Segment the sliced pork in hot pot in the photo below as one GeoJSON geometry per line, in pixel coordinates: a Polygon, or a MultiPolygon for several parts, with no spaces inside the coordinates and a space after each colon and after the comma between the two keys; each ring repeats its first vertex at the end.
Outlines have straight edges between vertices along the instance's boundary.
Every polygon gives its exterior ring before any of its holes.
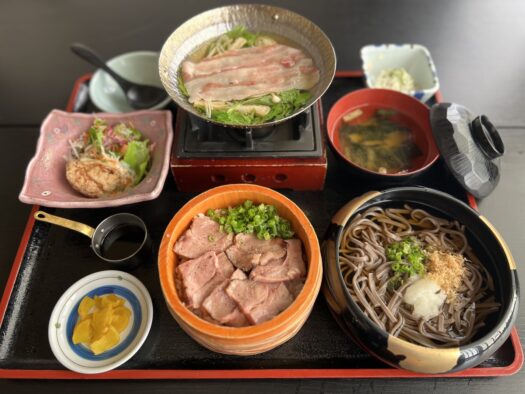
{"type": "Polygon", "coordinates": [[[182,73],[185,83],[195,78],[216,74],[221,72],[243,68],[260,66],[275,63],[279,63],[291,67],[299,60],[307,57],[301,50],[284,45],[273,44],[273,45],[251,47],[235,50],[230,50],[222,54],[203,59],[199,62],[185,61],[182,64],[182,73]]]}
{"type": "Polygon", "coordinates": [[[276,44],[267,46],[246,48],[228,51],[223,54],[205,59],[197,63],[188,60],[182,63],[182,74],[189,102],[194,103],[200,100],[225,102],[233,100],[240,100],[250,97],[255,97],[277,92],[287,91],[291,89],[310,90],[319,80],[319,71],[315,66],[311,58],[307,57],[301,50],[284,45],[276,44]]]}
{"type": "Polygon", "coordinates": [[[312,92],[321,80],[321,72],[308,50],[294,47],[294,43],[285,37],[268,36],[261,32],[250,32],[242,26],[238,26],[199,47],[182,62],[177,74],[178,90],[196,110],[195,113],[218,123],[243,126],[258,125],[282,120],[293,115],[312,102],[312,92]]]}

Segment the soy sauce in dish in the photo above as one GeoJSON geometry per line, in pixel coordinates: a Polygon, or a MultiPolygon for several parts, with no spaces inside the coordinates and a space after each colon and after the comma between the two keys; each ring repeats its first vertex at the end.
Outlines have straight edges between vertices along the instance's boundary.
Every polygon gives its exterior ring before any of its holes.
{"type": "Polygon", "coordinates": [[[414,141],[414,130],[416,126],[411,119],[399,112],[391,109],[369,106],[359,109],[353,110],[342,117],[339,130],[339,141],[342,152],[348,159],[360,167],[383,174],[402,174],[417,166],[416,162],[422,153],[414,141]]]}
{"type": "Polygon", "coordinates": [[[111,230],[105,238],[101,246],[101,254],[105,259],[112,260],[121,260],[132,256],[140,249],[145,237],[145,233],[143,229],[137,226],[131,225],[121,225],[111,230]]]}

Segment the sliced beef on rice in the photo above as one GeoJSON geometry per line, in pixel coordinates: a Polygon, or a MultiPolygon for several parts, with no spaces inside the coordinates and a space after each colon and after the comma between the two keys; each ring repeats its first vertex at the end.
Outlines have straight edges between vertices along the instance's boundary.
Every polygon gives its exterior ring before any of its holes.
{"type": "Polygon", "coordinates": [[[240,280],[245,280],[248,278],[246,274],[241,270],[240,269],[236,269],[231,276],[231,280],[237,279],[240,280]]]}
{"type": "Polygon", "coordinates": [[[233,299],[243,313],[252,324],[259,324],[264,322],[270,320],[284,310],[294,301],[286,286],[282,283],[274,284],[256,282],[249,280],[232,280],[226,289],[226,293],[233,299]]]}
{"type": "Polygon", "coordinates": [[[217,252],[222,252],[232,245],[233,241],[233,235],[220,231],[220,225],[210,218],[204,215],[199,215],[194,218],[190,227],[177,241],[174,248],[175,253],[186,258],[194,259],[210,251],[217,252]]]}
{"type": "Polygon", "coordinates": [[[298,239],[285,240],[287,246],[286,253],[286,257],[277,260],[273,260],[265,265],[259,265],[252,270],[250,274],[250,279],[262,282],[274,283],[293,280],[305,277],[306,273],[306,268],[302,252],[302,242],[298,239]]]}
{"type": "Polygon", "coordinates": [[[292,280],[290,281],[284,282],[288,290],[294,299],[296,299],[299,294],[302,290],[304,286],[305,281],[304,277],[299,279],[292,280]]]}
{"type": "Polygon", "coordinates": [[[286,245],[283,239],[277,238],[270,240],[260,240],[255,235],[239,233],[235,236],[233,245],[226,249],[226,254],[234,266],[248,273],[254,266],[265,265],[274,260],[279,259],[284,257],[286,253],[286,245]]]}
{"type": "Polygon", "coordinates": [[[232,265],[224,253],[208,252],[199,257],[185,262],[177,266],[177,271],[180,276],[183,285],[184,295],[188,306],[196,309],[200,308],[202,301],[218,286],[226,280],[230,278],[234,270],[232,265]]]}
{"type": "Polygon", "coordinates": [[[239,309],[236,304],[225,291],[225,289],[231,281],[227,280],[215,288],[202,304],[202,309],[211,317],[216,321],[224,325],[236,327],[246,326],[250,324],[244,315],[239,309]]]}

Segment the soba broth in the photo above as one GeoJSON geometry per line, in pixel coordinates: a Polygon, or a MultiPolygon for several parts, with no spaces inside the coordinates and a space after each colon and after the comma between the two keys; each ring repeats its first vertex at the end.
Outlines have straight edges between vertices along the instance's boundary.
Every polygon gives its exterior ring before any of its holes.
{"type": "Polygon", "coordinates": [[[342,117],[339,130],[339,141],[342,152],[348,159],[360,167],[379,173],[392,174],[406,172],[417,166],[417,159],[421,156],[421,152],[414,140],[414,131],[417,127],[409,117],[395,110],[373,106],[369,106],[364,108],[353,110],[342,117]]]}

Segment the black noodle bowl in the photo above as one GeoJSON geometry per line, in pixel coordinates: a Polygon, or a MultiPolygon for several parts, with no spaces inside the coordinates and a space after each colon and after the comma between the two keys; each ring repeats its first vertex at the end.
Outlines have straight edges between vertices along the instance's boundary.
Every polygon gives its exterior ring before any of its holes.
{"type": "MultiPolygon", "coordinates": [[[[488,220],[461,201],[445,193],[421,187],[400,187],[378,192],[370,192],[349,202],[334,216],[323,246],[323,259],[325,274],[323,290],[331,311],[341,327],[363,347],[374,355],[394,366],[422,373],[445,373],[458,371],[477,365],[491,356],[507,339],[517,315],[519,292],[518,280],[514,261],[504,241],[488,220]],[[481,277],[470,274],[475,287],[491,287],[489,275],[493,282],[493,292],[488,290],[476,303],[486,301],[488,308],[475,323],[476,330],[460,330],[461,326],[454,326],[458,322],[435,321],[423,327],[424,331],[432,332],[433,338],[418,338],[420,327],[418,322],[410,321],[406,311],[400,311],[401,300],[394,301],[396,317],[402,314],[405,327],[411,328],[408,335],[400,329],[399,321],[393,322],[386,316],[372,316],[360,302],[352,286],[352,281],[356,275],[348,261],[348,252],[338,253],[343,245],[348,246],[348,237],[345,241],[345,231],[361,215],[368,210],[404,209],[405,205],[422,210],[439,219],[441,226],[449,226],[449,248],[459,253],[464,247],[460,228],[464,226],[465,238],[472,251],[468,256],[470,269],[478,264],[481,277]],[[443,331],[444,326],[463,333],[464,337],[448,342],[434,331],[443,331]],[[452,223],[447,225],[442,219],[452,223]],[[495,299],[490,299],[490,292],[495,299]]],[[[464,325],[474,320],[464,310],[459,322],[464,325]]],[[[358,274],[358,281],[368,280],[369,275],[358,274]]],[[[379,269],[389,270],[389,264],[385,264],[379,269]]],[[[375,290],[385,283],[379,280],[375,290]]],[[[419,216],[423,215],[420,211],[416,211],[419,216]]],[[[371,290],[365,295],[369,298],[371,290]]],[[[379,276],[386,274],[379,272],[379,276]]]]}
{"type": "Polygon", "coordinates": [[[427,209],[405,204],[402,206],[372,207],[358,213],[345,228],[339,250],[339,264],[345,284],[353,299],[373,322],[391,334],[414,343],[430,347],[449,347],[467,343],[480,332],[493,324],[500,305],[495,299],[495,289],[492,276],[485,268],[471,247],[465,227],[455,220],[446,219],[429,213],[427,209]],[[415,237],[424,245],[444,251],[460,254],[465,257],[465,274],[454,303],[447,301],[439,315],[429,320],[414,318],[409,307],[403,303],[403,294],[411,282],[407,281],[398,289],[389,289],[389,281],[394,274],[391,268],[392,261],[387,258],[385,248],[388,244],[400,241],[409,236],[415,237]]]}

